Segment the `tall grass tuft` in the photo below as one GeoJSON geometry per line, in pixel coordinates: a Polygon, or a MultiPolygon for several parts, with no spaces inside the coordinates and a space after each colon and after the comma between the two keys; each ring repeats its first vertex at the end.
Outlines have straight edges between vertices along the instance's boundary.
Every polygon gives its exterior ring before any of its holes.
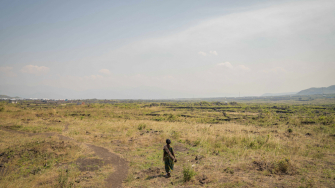
{"type": "Polygon", "coordinates": [[[138,130],[142,130],[146,128],[146,124],[142,123],[138,125],[138,130]]]}
{"type": "Polygon", "coordinates": [[[183,168],[183,172],[182,170],[183,176],[183,181],[186,182],[191,180],[196,174],[194,170],[192,168],[190,164],[187,164],[189,165],[185,165],[183,168]]]}

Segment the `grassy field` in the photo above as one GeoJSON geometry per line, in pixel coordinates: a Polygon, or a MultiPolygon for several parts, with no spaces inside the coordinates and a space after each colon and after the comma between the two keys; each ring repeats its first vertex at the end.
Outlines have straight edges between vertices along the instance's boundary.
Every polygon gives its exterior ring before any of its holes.
{"type": "Polygon", "coordinates": [[[69,103],[59,104],[37,104],[25,102],[14,104],[0,103],[0,187],[99,187],[110,186],[105,181],[108,176],[116,172],[112,164],[105,164],[101,158],[92,151],[88,144],[104,148],[126,160],[129,167],[127,175],[123,182],[123,187],[320,187],[335,187],[335,99],[320,99],[307,104],[302,102],[288,103],[261,102],[243,103],[231,102],[227,104],[220,102],[140,102],[107,104],[95,103],[79,105],[69,103]],[[163,149],[166,138],[170,138],[178,160],[171,178],[164,178],[163,149]]]}

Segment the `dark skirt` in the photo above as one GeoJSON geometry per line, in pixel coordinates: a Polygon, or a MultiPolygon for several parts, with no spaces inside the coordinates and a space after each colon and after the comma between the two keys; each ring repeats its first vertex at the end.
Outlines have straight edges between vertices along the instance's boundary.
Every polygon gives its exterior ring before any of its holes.
{"type": "Polygon", "coordinates": [[[174,167],[174,162],[170,157],[166,156],[164,159],[165,165],[165,169],[167,173],[171,173],[169,172],[172,171],[174,167]]]}

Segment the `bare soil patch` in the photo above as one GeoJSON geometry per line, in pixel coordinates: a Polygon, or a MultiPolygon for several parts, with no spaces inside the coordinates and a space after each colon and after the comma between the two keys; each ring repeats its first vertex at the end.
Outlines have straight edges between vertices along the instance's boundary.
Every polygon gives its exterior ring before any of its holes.
{"type": "Polygon", "coordinates": [[[106,164],[104,160],[95,158],[78,158],[75,163],[78,165],[78,169],[83,172],[84,171],[95,171],[102,167],[103,166],[109,164],[111,163],[108,160],[106,164]]]}
{"type": "Polygon", "coordinates": [[[97,156],[103,159],[104,163],[112,164],[112,165],[115,170],[116,171],[106,178],[106,187],[113,187],[118,188],[122,187],[122,181],[127,177],[128,171],[128,165],[127,161],[116,154],[110,152],[105,148],[89,144],[85,144],[90,147],[89,148],[93,150],[97,156]]]}
{"type": "Polygon", "coordinates": [[[176,144],[173,146],[173,150],[177,152],[182,152],[182,153],[190,151],[189,150],[189,149],[180,144],[176,144]]]}

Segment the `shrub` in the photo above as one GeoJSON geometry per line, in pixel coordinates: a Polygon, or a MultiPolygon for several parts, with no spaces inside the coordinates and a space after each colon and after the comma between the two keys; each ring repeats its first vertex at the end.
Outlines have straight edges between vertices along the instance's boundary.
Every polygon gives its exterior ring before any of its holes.
{"type": "Polygon", "coordinates": [[[168,121],[173,122],[177,120],[177,117],[174,115],[173,114],[169,114],[168,118],[167,119],[168,121]]]}
{"type": "Polygon", "coordinates": [[[138,130],[142,130],[146,128],[146,124],[142,123],[138,125],[138,130]]]}
{"type": "Polygon", "coordinates": [[[288,130],[289,133],[292,133],[293,131],[290,127],[288,130]]]}
{"type": "Polygon", "coordinates": [[[195,172],[190,165],[185,165],[183,168],[183,178],[184,182],[190,181],[196,174],[195,172]]]}
{"type": "Polygon", "coordinates": [[[275,165],[275,168],[277,172],[287,173],[289,168],[289,160],[287,159],[281,159],[283,160],[279,160],[275,165]]]}
{"type": "Polygon", "coordinates": [[[201,105],[199,106],[210,106],[211,104],[209,102],[205,101],[201,101],[199,104],[201,105]]]}
{"type": "Polygon", "coordinates": [[[233,101],[233,102],[228,103],[231,105],[237,105],[239,103],[233,101]]]}
{"type": "MultiPolygon", "coordinates": [[[[272,161],[265,161],[264,159],[259,161],[254,161],[253,163],[257,166],[260,171],[267,171],[270,173],[275,174],[290,174],[292,175],[296,173],[296,168],[291,164],[289,159],[285,158],[281,158],[283,159],[276,160],[271,162],[272,161]]],[[[264,172],[266,173],[268,172],[264,172]]]]}
{"type": "Polygon", "coordinates": [[[69,171],[68,169],[64,170],[62,168],[59,172],[58,180],[59,186],[60,188],[71,187],[72,187],[72,184],[74,183],[70,182],[71,183],[68,182],[69,176],[69,171]]]}

